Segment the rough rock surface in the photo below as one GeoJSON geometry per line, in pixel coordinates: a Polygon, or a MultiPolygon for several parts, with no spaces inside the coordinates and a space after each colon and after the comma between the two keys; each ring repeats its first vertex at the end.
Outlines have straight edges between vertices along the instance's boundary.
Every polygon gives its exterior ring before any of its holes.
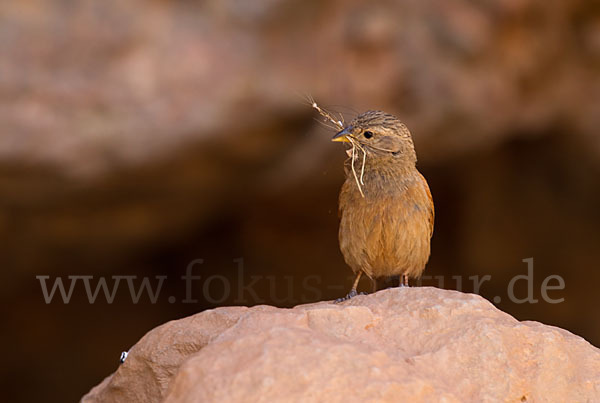
{"type": "Polygon", "coordinates": [[[175,402],[208,401],[446,401],[600,401],[600,351],[581,338],[561,329],[534,322],[519,322],[479,296],[432,288],[386,289],[370,296],[360,296],[340,305],[324,302],[284,309],[268,306],[219,308],[167,323],[149,332],[131,350],[125,363],[83,398],[84,402],[116,401],[175,402]]]}

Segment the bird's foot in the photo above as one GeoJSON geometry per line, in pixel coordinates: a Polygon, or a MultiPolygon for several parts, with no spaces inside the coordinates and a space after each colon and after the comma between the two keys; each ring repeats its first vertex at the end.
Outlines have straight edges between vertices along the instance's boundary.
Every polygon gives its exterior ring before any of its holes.
{"type": "Polygon", "coordinates": [[[358,295],[366,295],[366,293],[365,292],[357,293],[356,289],[351,289],[351,290],[345,297],[339,298],[334,301],[334,303],[340,303],[350,299],[358,295]]]}

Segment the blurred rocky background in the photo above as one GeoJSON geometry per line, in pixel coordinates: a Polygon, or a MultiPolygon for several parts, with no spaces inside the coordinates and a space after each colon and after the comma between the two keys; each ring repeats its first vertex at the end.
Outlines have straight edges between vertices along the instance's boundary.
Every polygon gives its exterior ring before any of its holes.
{"type": "MultiPolygon", "coordinates": [[[[281,307],[342,296],[351,283],[337,244],[337,195],[343,179],[344,150],[329,140],[333,133],[315,121],[316,114],[303,99],[307,95],[349,119],[367,109],[383,109],[400,117],[414,133],[420,168],[429,181],[436,205],[436,223],[430,265],[423,283],[474,292],[472,276],[491,276],[478,291],[511,315],[563,327],[600,346],[600,318],[597,312],[600,250],[600,4],[594,1],[486,0],[379,1],[243,0],[205,1],[29,0],[0,3],[0,262],[4,275],[0,288],[3,314],[4,374],[7,401],[75,401],[117,367],[119,355],[155,325],[219,305],[267,303],[281,307]],[[124,281],[111,304],[101,295],[90,304],[82,282],[75,284],[68,304],[57,295],[46,305],[39,278],[48,275],[48,288],[61,276],[68,291],[68,275],[92,276],[92,289],[102,277],[112,286],[112,276],[136,276],[136,288],[146,276],[156,289],[157,276],[167,276],[155,304],[143,296],[134,304],[124,281]],[[539,303],[514,303],[507,296],[507,285],[514,276],[528,273],[524,259],[534,257],[533,292],[539,303]],[[565,298],[558,304],[545,303],[539,295],[544,278],[556,274],[565,280],[565,289],[551,291],[551,298],[565,298]],[[190,304],[182,277],[195,259],[193,299],[190,304]]],[[[523,299],[528,292],[526,281],[518,281],[515,294],[523,299]]]]}

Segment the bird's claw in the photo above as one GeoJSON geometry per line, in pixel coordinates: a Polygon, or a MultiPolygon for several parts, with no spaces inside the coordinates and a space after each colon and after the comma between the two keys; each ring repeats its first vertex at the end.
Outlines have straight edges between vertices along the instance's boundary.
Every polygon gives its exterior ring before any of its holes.
{"type": "Polygon", "coordinates": [[[367,295],[365,292],[357,293],[356,289],[352,289],[345,297],[339,298],[334,301],[334,303],[340,303],[350,299],[358,295],[367,295]]]}

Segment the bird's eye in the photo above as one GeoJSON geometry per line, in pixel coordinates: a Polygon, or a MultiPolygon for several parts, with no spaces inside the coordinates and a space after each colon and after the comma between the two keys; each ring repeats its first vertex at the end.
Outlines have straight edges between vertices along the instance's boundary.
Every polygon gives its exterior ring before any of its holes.
{"type": "Polygon", "coordinates": [[[371,131],[365,131],[363,134],[365,138],[369,139],[370,138],[374,135],[373,134],[371,131]]]}

